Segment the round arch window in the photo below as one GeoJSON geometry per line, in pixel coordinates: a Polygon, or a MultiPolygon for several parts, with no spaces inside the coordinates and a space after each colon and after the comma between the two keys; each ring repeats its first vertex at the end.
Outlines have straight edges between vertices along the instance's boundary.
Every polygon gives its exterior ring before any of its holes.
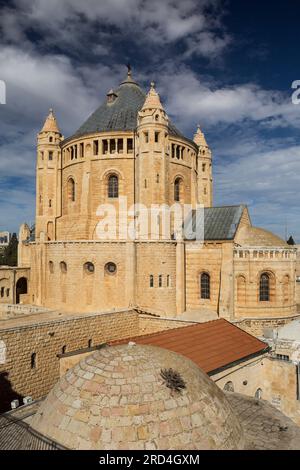
{"type": "Polygon", "coordinates": [[[54,263],[51,261],[49,261],[49,270],[52,275],[54,271],[54,263]]]}
{"type": "Polygon", "coordinates": [[[94,273],[95,269],[95,267],[93,263],[91,262],[86,262],[84,265],[84,269],[87,273],[91,274],[94,273]]]}
{"type": "Polygon", "coordinates": [[[117,272],[117,268],[116,264],[112,262],[107,262],[105,266],[105,270],[108,274],[112,275],[116,273],[117,272]]]}
{"type": "Polygon", "coordinates": [[[66,273],[67,271],[67,264],[63,261],[61,262],[60,263],[60,269],[62,273],[66,273]]]}

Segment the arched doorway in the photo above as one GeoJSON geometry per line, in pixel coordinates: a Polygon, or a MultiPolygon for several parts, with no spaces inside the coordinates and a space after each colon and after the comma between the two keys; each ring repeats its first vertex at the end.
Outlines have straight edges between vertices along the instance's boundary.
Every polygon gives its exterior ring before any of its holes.
{"type": "Polygon", "coordinates": [[[27,278],[23,277],[22,277],[17,281],[16,288],[16,303],[19,304],[20,302],[20,295],[25,294],[27,294],[28,290],[28,285],[27,278]]]}

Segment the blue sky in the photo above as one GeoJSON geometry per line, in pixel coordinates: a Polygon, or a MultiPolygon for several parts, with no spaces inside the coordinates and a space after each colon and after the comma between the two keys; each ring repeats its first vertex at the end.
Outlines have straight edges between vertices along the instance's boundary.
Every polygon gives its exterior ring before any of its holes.
{"type": "Polygon", "coordinates": [[[135,78],[147,89],[153,78],[168,113],[176,125],[191,138],[199,122],[213,151],[214,165],[214,205],[245,203],[249,206],[252,222],[284,237],[285,229],[300,242],[299,176],[300,172],[300,106],[292,104],[292,82],[300,78],[300,57],[298,52],[300,3],[290,0],[274,2],[251,0],[151,0],[39,0],[0,1],[0,80],[5,80],[7,88],[7,105],[0,105],[0,229],[16,231],[21,222],[34,222],[35,160],[36,134],[40,129],[50,107],[54,108],[61,130],[66,137],[73,133],[93,110],[100,104],[109,89],[117,85],[126,73],[125,63],[131,62],[135,78]]]}

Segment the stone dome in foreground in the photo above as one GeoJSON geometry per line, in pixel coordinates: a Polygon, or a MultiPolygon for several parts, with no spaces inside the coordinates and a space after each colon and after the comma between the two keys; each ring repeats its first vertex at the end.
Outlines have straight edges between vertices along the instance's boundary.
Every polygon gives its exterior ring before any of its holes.
{"type": "Polygon", "coordinates": [[[129,344],[128,345],[105,347],[88,356],[67,372],[53,388],[35,416],[31,424],[33,428],[68,448],[75,449],[206,449],[241,449],[244,445],[242,429],[224,394],[194,362],[176,353],[152,346],[129,344]]]}

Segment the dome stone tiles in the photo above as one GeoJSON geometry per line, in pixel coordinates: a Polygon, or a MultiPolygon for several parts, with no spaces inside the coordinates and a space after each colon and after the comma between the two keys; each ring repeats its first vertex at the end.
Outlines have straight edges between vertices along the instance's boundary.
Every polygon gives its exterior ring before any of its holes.
{"type": "Polygon", "coordinates": [[[289,245],[282,239],[273,233],[261,228],[251,226],[251,227],[242,227],[237,235],[236,239],[236,243],[246,246],[257,246],[266,247],[270,246],[273,247],[282,247],[289,248],[289,245]]]}
{"type": "Polygon", "coordinates": [[[195,363],[176,353],[152,346],[130,344],[120,346],[104,347],[84,359],[67,373],[53,388],[32,421],[33,428],[63,445],[73,449],[240,449],[244,446],[243,432],[224,394],[195,363]],[[171,369],[179,374],[185,385],[181,392],[173,390],[161,374],[163,369],[171,369]]]}

